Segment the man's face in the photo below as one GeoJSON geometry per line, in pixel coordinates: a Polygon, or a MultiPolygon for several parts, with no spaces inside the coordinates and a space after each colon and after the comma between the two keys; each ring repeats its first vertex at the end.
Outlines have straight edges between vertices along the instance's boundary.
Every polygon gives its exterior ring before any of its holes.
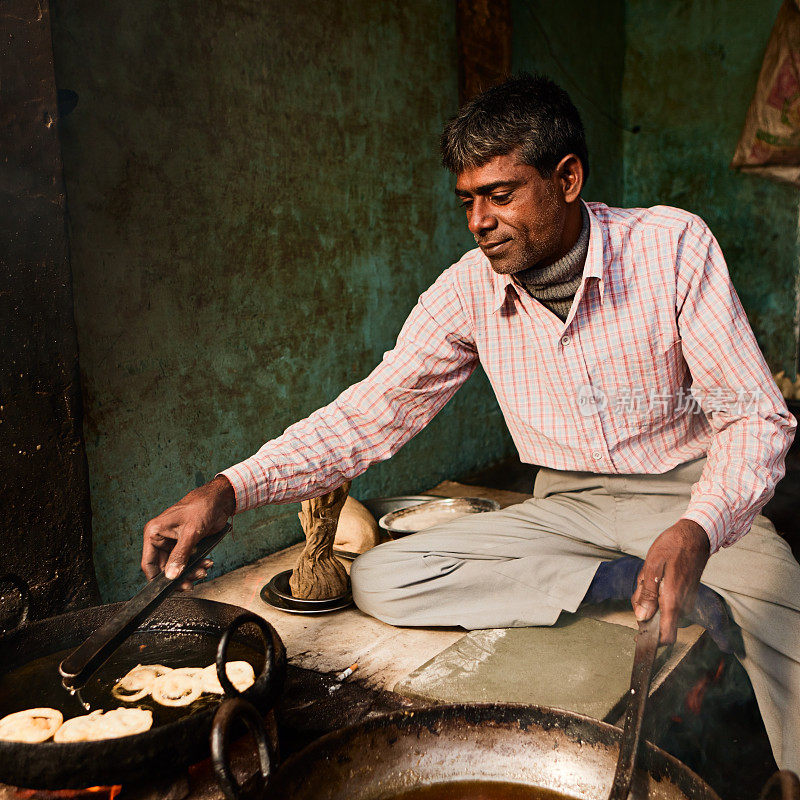
{"type": "Polygon", "coordinates": [[[496,273],[511,274],[535,265],[543,266],[560,258],[567,205],[556,170],[550,178],[543,178],[535,167],[521,163],[514,153],[495,157],[484,166],[467,169],[458,175],[455,190],[466,211],[469,229],[496,273]]]}

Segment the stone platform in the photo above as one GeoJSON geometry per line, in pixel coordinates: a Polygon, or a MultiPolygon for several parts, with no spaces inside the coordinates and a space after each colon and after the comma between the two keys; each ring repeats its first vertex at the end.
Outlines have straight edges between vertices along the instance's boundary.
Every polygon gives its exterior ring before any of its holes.
{"type": "MultiPolygon", "coordinates": [[[[468,632],[457,628],[396,628],[365,615],[356,608],[314,616],[294,615],[275,609],[260,598],[261,587],[275,574],[293,567],[303,546],[296,545],[196,587],[196,596],[239,605],[264,617],[277,629],[286,646],[291,665],[322,674],[339,673],[355,662],[359,667],[351,679],[370,689],[397,693],[417,702],[518,702],[566,708],[614,723],[620,721],[623,710],[621,701],[628,688],[634,648],[635,619],[628,606],[597,607],[588,612],[564,614],[553,628],[504,629],[468,632]]],[[[657,694],[692,653],[704,633],[698,626],[680,630],[677,644],[661,654],[651,692],[657,694]]],[[[504,507],[527,499],[528,495],[444,481],[428,493],[439,496],[478,496],[496,500],[504,507]]]]}

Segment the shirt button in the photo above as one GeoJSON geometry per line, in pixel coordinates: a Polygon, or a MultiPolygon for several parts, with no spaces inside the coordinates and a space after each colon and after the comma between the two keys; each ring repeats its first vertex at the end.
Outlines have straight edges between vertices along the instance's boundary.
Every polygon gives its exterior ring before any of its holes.
{"type": "Polygon", "coordinates": [[[601,459],[602,457],[602,453],[598,451],[594,451],[592,454],[592,458],[597,461],[601,459]]]}
{"type": "Polygon", "coordinates": [[[561,341],[562,345],[567,345],[571,342],[570,336],[566,335],[562,336],[561,341]]]}

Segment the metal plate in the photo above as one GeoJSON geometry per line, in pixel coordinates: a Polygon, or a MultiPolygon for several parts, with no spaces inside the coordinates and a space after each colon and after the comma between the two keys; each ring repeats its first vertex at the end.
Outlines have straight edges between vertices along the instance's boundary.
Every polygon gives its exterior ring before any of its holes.
{"type": "Polygon", "coordinates": [[[333,555],[340,558],[350,561],[356,560],[355,559],[362,554],[358,553],[344,550],[340,550],[335,548],[333,550],[333,555]]]}
{"type": "Polygon", "coordinates": [[[426,504],[403,509],[389,513],[380,518],[378,522],[380,527],[388,532],[394,538],[409,535],[470,514],[490,512],[500,510],[500,504],[493,500],[474,497],[461,497],[436,500],[426,504]],[[432,515],[440,517],[438,521],[430,522],[432,515]]]}
{"type": "Polygon", "coordinates": [[[353,604],[352,595],[349,589],[345,594],[335,597],[322,600],[309,600],[299,599],[292,596],[289,580],[293,570],[289,569],[276,574],[261,590],[261,598],[270,605],[280,610],[298,614],[316,614],[343,609],[353,604]]]}
{"type": "Polygon", "coordinates": [[[261,598],[271,606],[286,613],[302,615],[318,615],[343,610],[355,605],[351,595],[336,605],[332,605],[328,607],[315,609],[299,609],[294,607],[288,602],[276,596],[271,598],[266,597],[266,586],[262,591],[261,598]]]}

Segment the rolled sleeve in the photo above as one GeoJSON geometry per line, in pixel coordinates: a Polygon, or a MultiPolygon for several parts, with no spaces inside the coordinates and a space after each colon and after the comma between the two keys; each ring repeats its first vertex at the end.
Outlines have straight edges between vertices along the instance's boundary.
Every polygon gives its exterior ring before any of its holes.
{"type": "Polygon", "coordinates": [[[692,488],[692,495],[685,517],[699,523],[708,533],[712,552],[734,543],[749,530],[755,517],[774,492],[775,486],[785,473],[784,459],[793,439],[796,424],[774,382],[731,281],[720,249],[712,234],[701,220],[694,218],[679,242],[677,279],[678,321],[684,356],[692,376],[691,391],[709,422],[712,432],[706,465],[699,481],[692,488]]]}

